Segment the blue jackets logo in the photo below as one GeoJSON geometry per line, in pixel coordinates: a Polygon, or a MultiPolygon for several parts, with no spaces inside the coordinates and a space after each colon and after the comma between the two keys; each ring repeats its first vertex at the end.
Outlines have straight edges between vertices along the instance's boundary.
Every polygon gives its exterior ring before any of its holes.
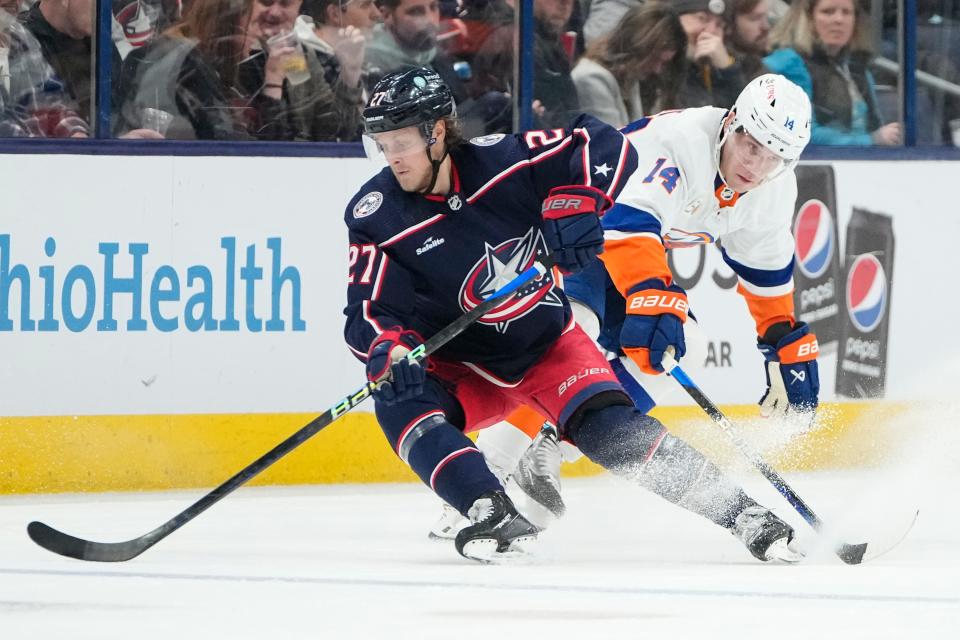
{"type": "MultiPolygon", "coordinates": [[[[465,312],[471,310],[499,288],[507,284],[532,265],[538,256],[546,254],[546,248],[540,232],[532,228],[521,238],[514,238],[501,243],[494,247],[486,246],[485,256],[474,265],[462,284],[459,295],[460,305],[465,312]]],[[[520,289],[478,320],[480,324],[494,325],[500,333],[505,333],[510,323],[529,313],[539,304],[563,306],[562,299],[555,293],[552,272],[548,272],[520,289]]]]}
{"type": "Polygon", "coordinates": [[[306,324],[301,317],[301,275],[296,267],[282,265],[282,238],[276,237],[266,239],[267,255],[254,244],[247,245],[239,265],[237,237],[220,238],[221,260],[211,265],[195,264],[179,268],[167,263],[147,271],[144,258],[151,253],[149,243],[132,242],[124,246],[115,242],[101,242],[88,262],[71,265],[56,264],[57,241],[51,236],[46,239],[42,248],[50,263],[37,266],[17,260],[17,248],[10,234],[0,234],[0,332],[67,331],[80,332],[94,329],[99,332],[115,332],[122,326],[127,332],[141,332],[151,329],[162,332],[185,331],[258,332],[306,331],[306,324]],[[257,317],[257,303],[264,295],[270,300],[270,318],[257,317]],[[117,301],[124,298],[131,304],[123,303],[123,317],[116,309],[117,301]],[[34,314],[38,299],[42,301],[42,314],[34,314]],[[281,295],[285,290],[284,300],[289,300],[289,306],[281,305],[281,295]],[[257,259],[266,257],[264,267],[257,259]]]}

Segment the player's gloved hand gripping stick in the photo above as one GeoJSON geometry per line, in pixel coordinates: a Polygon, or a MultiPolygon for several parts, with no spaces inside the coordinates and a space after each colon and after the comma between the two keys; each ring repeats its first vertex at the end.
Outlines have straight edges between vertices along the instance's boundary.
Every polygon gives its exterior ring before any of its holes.
{"type": "MultiPolygon", "coordinates": [[[[152,531],[128,541],[112,543],[92,542],[63,533],[43,523],[35,521],[28,524],[28,534],[34,542],[48,550],[61,555],[87,561],[116,562],[129,560],[139,555],[190,521],[217,502],[247,482],[370,396],[377,386],[377,382],[367,381],[361,388],[347,396],[282,442],[186,509],[152,531]]],[[[424,343],[414,347],[406,356],[409,361],[419,363],[461,333],[475,321],[532,280],[545,274],[554,263],[553,256],[546,256],[488,297],[475,307],[439,331],[424,343]]]]}
{"type": "Polygon", "coordinates": [[[604,232],[599,218],[613,205],[612,199],[600,189],[583,185],[569,185],[553,188],[542,202],[543,232],[545,242],[558,267],[565,273],[574,274],[589,265],[604,249],[604,232]]]}
{"type": "MultiPolygon", "coordinates": [[[[672,354],[668,351],[663,357],[663,366],[701,408],[714,420],[731,439],[740,452],[744,455],[794,508],[815,531],[822,532],[824,525],[822,521],[775,470],[766,463],[737,433],[732,423],[719,409],[696,385],[678,365],[672,354]]],[[[854,544],[838,543],[834,549],[839,558],[849,565],[862,563],[868,543],[854,544]]]]}

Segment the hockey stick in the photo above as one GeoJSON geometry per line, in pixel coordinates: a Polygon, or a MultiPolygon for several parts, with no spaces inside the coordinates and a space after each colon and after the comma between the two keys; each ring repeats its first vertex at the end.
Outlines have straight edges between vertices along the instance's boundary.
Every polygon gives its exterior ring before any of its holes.
{"type": "MultiPolygon", "coordinates": [[[[816,532],[822,533],[824,526],[823,522],[777,472],[760,457],[737,433],[732,423],[700,389],[680,367],[670,353],[665,353],[663,360],[664,368],[684,389],[691,397],[723,430],[742,453],[795,509],[816,532]]],[[[843,562],[853,565],[862,563],[868,543],[853,544],[839,543],[834,548],[835,553],[843,562]]]]}
{"type": "MultiPolygon", "coordinates": [[[[54,553],[81,560],[104,562],[117,562],[126,561],[136,557],[177,530],[216,503],[266,469],[324,428],[368,398],[375,387],[375,383],[367,382],[265,454],[190,506],[152,531],[127,541],[111,543],[89,541],[63,533],[41,522],[33,521],[27,527],[28,534],[35,543],[54,553]]],[[[408,360],[421,361],[464,331],[475,321],[534,279],[544,274],[553,264],[553,258],[546,256],[487,297],[484,301],[439,331],[423,344],[411,351],[407,356],[408,360]]]]}

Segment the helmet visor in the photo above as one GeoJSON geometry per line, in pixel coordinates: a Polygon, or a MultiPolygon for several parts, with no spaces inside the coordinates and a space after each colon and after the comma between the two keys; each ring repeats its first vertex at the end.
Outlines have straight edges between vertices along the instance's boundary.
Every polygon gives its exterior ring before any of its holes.
{"type": "Polygon", "coordinates": [[[788,161],[765,147],[743,128],[738,128],[727,142],[738,169],[748,173],[752,179],[760,180],[779,173],[785,168],[788,161]]]}
{"type": "Polygon", "coordinates": [[[363,135],[363,142],[368,158],[390,162],[396,159],[404,159],[417,154],[425,154],[428,144],[417,127],[407,127],[403,129],[363,135]]]}

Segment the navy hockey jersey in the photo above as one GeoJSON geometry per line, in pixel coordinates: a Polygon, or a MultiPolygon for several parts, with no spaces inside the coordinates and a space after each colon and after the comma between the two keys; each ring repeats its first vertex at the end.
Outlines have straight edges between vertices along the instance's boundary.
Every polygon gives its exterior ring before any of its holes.
{"type": "MultiPolygon", "coordinates": [[[[615,198],[636,167],[636,151],[621,133],[588,115],[575,118],[568,130],[531,131],[524,134],[482,136],[452,150],[452,191],[445,195],[426,195],[403,192],[388,167],[367,182],[352,199],[344,212],[350,240],[345,337],[352,352],[363,361],[375,336],[392,326],[413,329],[427,339],[533,264],[547,250],[541,232],[541,203],[553,187],[574,184],[592,185],[615,198]]],[[[568,303],[552,274],[548,273],[493,309],[438,352],[437,357],[462,362],[494,383],[514,384],[573,322],[568,303]]]]}

